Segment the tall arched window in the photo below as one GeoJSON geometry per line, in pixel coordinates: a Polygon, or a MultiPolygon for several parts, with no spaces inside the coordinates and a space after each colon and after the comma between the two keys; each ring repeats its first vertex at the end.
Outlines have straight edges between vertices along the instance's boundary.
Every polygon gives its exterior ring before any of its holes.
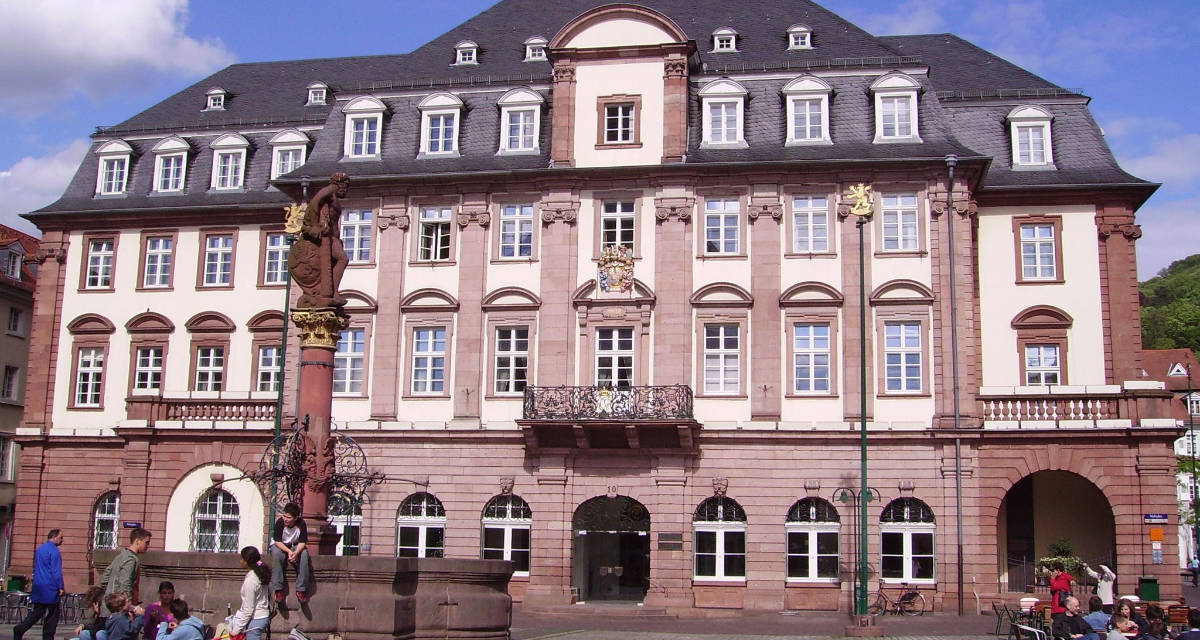
{"type": "Polygon", "coordinates": [[[238,551],[240,515],[238,504],[235,498],[225,490],[213,488],[206,491],[197,502],[194,514],[194,531],[191,551],[207,552],[234,553],[238,551]]]}
{"type": "Polygon", "coordinates": [[[446,519],[443,505],[435,496],[422,492],[411,495],[403,501],[399,509],[397,519],[397,557],[444,557],[444,532],[446,519]]]}
{"type": "Polygon", "coordinates": [[[340,556],[356,556],[360,554],[362,515],[361,503],[350,496],[340,493],[336,493],[330,496],[328,507],[328,515],[329,521],[336,529],[340,536],[335,553],[340,556]]]}
{"type": "Polygon", "coordinates": [[[701,503],[695,511],[693,524],[694,534],[694,576],[698,579],[744,581],[746,565],[746,516],[744,510],[735,500],[722,496],[714,496],[701,503]]]}
{"type": "Polygon", "coordinates": [[[116,549],[119,544],[118,536],[119,528],[119,492],[111,491],[104,494],[97,500],[94,511],[92,549],[116,549]]]}
{"type": "Polygon", "coordinates": [[[935,579],[934,536],[936,526],[933,512],[925,502],[915,498],[898,498],[884,508],[880,518],[881,542],[881,577],[885,580],[925,583],[933,583],[935,579]]]}
{"type": "Polygon", "coordinates": [[[787,541],[787,580],[806,581],[836,581],[839,577],[839,536],[840,518],[835,506],[822,498],[804,498],[793,504],[788,513],[786,521],[787,541]]]}
{"type": "Polygon", "coordinates": [[[484,559],[511,560],[515,576],[528,576],[530,565],[530,534],[532,519],[532,513],[528,504],[520,497],[513,495],[498,495],[491,499],[484,508],[482,517],[481,552],[484,559]]]}

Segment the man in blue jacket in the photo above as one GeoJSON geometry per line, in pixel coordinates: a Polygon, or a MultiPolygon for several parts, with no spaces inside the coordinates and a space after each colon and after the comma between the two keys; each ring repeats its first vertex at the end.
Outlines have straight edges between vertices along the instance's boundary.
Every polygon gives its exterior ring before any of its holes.
{"type": "Polygon", "coordinates": [[[23,634],[44,617],[42,635],[44,640],[54,640],[60,612],[60,599],[64,592],[62,562],[59,547],[63,541],[62,532],[58,529],[51,529],[47,535],[47,540],[35,551],[33,581],[31,597],[32,609],[23,621],[13,628],[14,640],[22,640],[23,634]]]}

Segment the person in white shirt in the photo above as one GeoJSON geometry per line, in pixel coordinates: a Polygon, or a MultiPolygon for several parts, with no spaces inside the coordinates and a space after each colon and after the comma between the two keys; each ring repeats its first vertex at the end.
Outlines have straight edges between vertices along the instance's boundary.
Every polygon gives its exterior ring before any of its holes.
{"type": "Polygon", "coordinates": [[[269,566],[264,562],[258,549],[253,546],[247,546],[240,551],[242,567],[248,569],[241,588],[241,606],[230,618],[228,624],[231,634],[246,633],[245,640],[260,640],[264,630],[268,627],[271,613],[267,591],[272,572],[269,566]]]}
{"type": "Polygon", "coordinates": [[[1099,597],[1104,605],[1103,611],[1110,614],[1113,612],[1114,598],[1114,583],[1117,575],[1107,566],[1103,564],[1099,565],[1099,572],[1092,569],[1086,562],[1084,566],[1086,573],[1093,579],[1097,581],[1095,591],[1095,595],[1099,597]]]}

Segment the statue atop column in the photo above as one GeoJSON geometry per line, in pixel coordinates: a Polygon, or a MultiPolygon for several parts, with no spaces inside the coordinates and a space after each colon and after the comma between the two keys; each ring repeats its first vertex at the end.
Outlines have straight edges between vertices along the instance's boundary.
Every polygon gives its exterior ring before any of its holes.
{"type": "MultiPolygon", "coordinates": [[[[296,235],[296,240],[289,252],[288,265],[292,280],[300,286],[302,294],[294,305],[295,309],[341,308],[346,304],[346,299],[338,294],[340,283],[348,261],[340,236],[341,199],[347,196],[350,180],[346,173],[338,172],[331,176],[330,183],[319,191],[309,202],[302,218],[289,216],[287,231],[296,235]]],[[[299,206],[293,210],[298,214],[299,206]]]]}

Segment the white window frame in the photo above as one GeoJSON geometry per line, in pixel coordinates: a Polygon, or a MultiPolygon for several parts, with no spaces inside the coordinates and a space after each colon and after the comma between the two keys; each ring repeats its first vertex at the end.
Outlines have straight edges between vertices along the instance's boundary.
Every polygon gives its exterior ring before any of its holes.
{"type": "Polygon", "coordinates": [[[1052,130],[1052,116],[1049,111],[1042,107],[1034,105],[1024,105],[1013,109],[1006,117],[1010,127],[1012,162],[1012,169],[1017,170],[1051,170],[1056,168],[1053,155],[1052,130]],[[1040,144],[1036,150],[1030,145],[1028,158],[1022,158],[1022,135],[1038,131],[1041,135],[1040,144]]]}
{"type": "Polygon", "coordinates": [[[874,143],[915,143],[922,142],[919,134],[920,128],[918,93],[921,85],[913,78],[903,73],[894,72],[886,75],[873,82],[870,88],[874,95],[875,127],[874,143]],[[898,109],[892,116],[894,129],[890,134],[886,131],[885,114],[885,102],[899,104],[899,101],[904,101],[909,116],[907,124],[909,128],[908,133],[901,133],[902,127],[898,109]]]}
{"type": "Polygon", "coordinates": [[[635,138],[637,130],[638,105],[633,102],[612,102],[604,105],[604,139],[602,144],[630,144],[636,142],[635,138]],[[616,127],[610,127],[609,123],[615,118],[616,127]]]}
{"type": "Polygon", "coordinates": [[[345,120],[343,156],[347,159],[376,159],[380,157],[382,148],[383,120],[388,108],[379,99],[369,96],[362,96],[350,101],[343,109],[345,120]],[[357,123],[364,124],[364,134],[371,131],[374,136],[364,137],[360,142],[355,139],[357,123]],[[369,123],[373,126],[373,131],[365,127],[369,123]]]}
{"type": "Polygon", "coordinates": [[[116,238],[94,238],[88,240],[87,269],[84,286],[85,289],[113,289],[113,278],[116,238]]]}
{"type": "Polygon", "coordinates": [[[340,535],[335,550],[335,555],[344,557],[361,555],[363,541],[362,536],[363,524],[362,505],[353,501],[348,495],[336,493],[330,496],[329,505],[328,521],[340,535]],[[339,501],[349,507],[350,513],[335,513],[334,508],[339,501]],[[347,533],[351,530],[355,531],[356,545],[347,545],[347,533]],[[347,546],[353,547],[354,553],[347,554],[347,546]]]}
{"type": "Polygon", "coordinates": [[[924,392],[924,379],[925,367],[923,323],[915,320],[884,321],[884,393],[889,395],[920,394],[924,392]],[[899,382],[898,388],[892,389],[890,383],[893,379],[899,382]],[[917,370],[915,376],[911,375],[909,369],[915,364],[917,370]],[[898,376],[892,376],[892,367],[898,367],[898,376]],[[914,335],[916,343],[911,342],[914,335]],[[908,331],[914,327],[916,331],[908,331]],[[914,364],[912,356],[916,358],[914,364]]]}
{"type": "Polygon", "coordinates": [[[913,193],[898,193],[896,194],[882,194],[881,201],[882,242],[879,251],[884,252],[906,252],[919,251],[921,247],[921,236],[920,201],[918,195],[913,193]]]}
{"type": "Polygon", "coordinates": [[[443,326],[419,326],[412,329],[413,340],[410,372],[411,376],[410,390],[413,395],[442,396],[446,394],[447,374],[447,343],[448,329],[443,326]],[[440,350],[438,346],[439,340],[441,344],[440,350]],[[418,376],[419,372],[424,376],[418,376]]]}
{"type": "MultiPolygon", "coordinates": [[[[512,501],[517,501],[524,506],[523,510],[531,512],[527,503],[519,497],[513,495],[493,497],[484,508],[484,515],[481,519],[480,555],[481,559],[498,559],[512,561],[514,551],[523,551],[528,555],[527,566],[531,567],[532,555],[532,517],[514,517],[512,501]],[[485,547],[487,529],[502,530],[503,539],[501,547],[485,547]],[[501,499],[506,499],[510,502],[502,507],[508,516],[498,517],[486,515],[492,504],[501,499]],[[514,547],[513,539],[515,531],[524,531],[529,544],[527,548],[519,550],[514,547]]],[[[527,577],[531,574],[529,568],[517,571],[515,562],[512,576],[527,577]]]]}
{"type": "Polygon", "coordinates": [[[126,193],[131,166],[132,154],[132,147],[121,139],[107,141],[94,151],[98,158],[98,168],[95,192],[97,196],[122,195],[126,193]],[[115,167],[120,167],[119,174],[115,167]],[[112,171],[108,170],[111,165],[112,171]]]}
{"type": "Polygon", "coordinates": [[[506,92],[498,101],[501,110],[498,153],[503,155],[510,154],[533,154],[540,153],[540,131],[541,112],[544,99],[541,94],[529,88],[518,88],[506,92]],[[512,145],[511,124],[510,120],[514,117],[523,118],[518,124],[518,144],[512,145]],[[530,116],[527,124],[523,119],[526,115],[530,116]],[[524,144],[527,138],[530,144],[524,144]]]}
{"type": "Polygon", "coordinates": [[[525,62],[537,62],[547,60],[547,48],[548,42],[544,37],[536,36],[528,39],[524,42],[525,48],[525,62]]]}
{"type": "Polygon", "coordinates": [[[147,236],[145,248],[144,269],[142,276],[142,287],[147,289],[154,288],[166,288],[171,287],[174,251],[174,236],[147,236]]]}
{"type": "Polygon", "coordinates": [[[819,576],[819,558],[832,556],[840,562],[841,543],[840,528],[841,524],[839,520],[827,521],[799,521],[787,520],[785,524],[785,573],[787,583],[820,583],[831,584],[840,582],[840,563],[839,567],[839,575],[831,577],[827,576],[819,576]],[[820,534],[831,534],[836,535],[838,551],[832,554],[820,554],[818,542],[820,534]],[[792,556],[807,556],[808,560],[807,576],[790,576],[790,560],[792,556]],[[791,538],[793,534],[806,536],[806,548],[803,554],[791,554],[791,538]]]}
{"type": "Polygon", "coordinates": [[[186,172],[186,153],[162,153],[155,156],[155,167],[154,190],[157,193],[177,193],[183,190],[186,172]],[[168,169],[167,164],[169,160],[173,163],[178,160],[178,167],[168,169]]]}
{"type": "Polygon", "coordinates": [[[493,390],[496,396],[522,396],[529,377],[530,331],[528,325],[497,326],[494,333],[493,390]],[[519,348],[524,341],[524,349],[519,348]]]}
{"type": "Polygon", "coordinates": [[[479,49],[477,44],[472,41],[462,41],[455,46],[455,66],[472,65],[479,65],[479,49]]]}
{"type": "Polygon", "coordinates": [[[266,233],[265,240],[263,274],[263,285],[282,285],[288,283],[288,258],[290,251],[289,234],[282,232],[266,233]]]}
{"type": "Polygon", "coordinates": [[[425,111],[422,116],[422,153],[429,155],[451,155],[458,153],[458,145],[459,119],[461,112],[456,110],[425,111]],[[446,135],[446,130],[450,128],[450,136],[446,135]],[[437,139],[433,137],[435,132],[439,133],[437,139]]]}
{"type": "Polygon", "coordinates": [[[214,152],[214,163],[212,181],[212,189],[217,190],[238,190],[243,188],[244,163],[246,155],[245,150],[228,150],[214,152]]]}
{"type": "Polygon", "coordinates": [[[830,253],[833,249],[830,234],[830,222],[829,201],[826,196],[806,195],[793,197],[791,219],[792,252],[797,254],[820,253],[830,253]]]}
{"type": "Polygon", "coordinates": [[[202,287],[229,287],[232,283],[232,277],[235,242],[233,233],[214,233],[205,236],[204,257],[204,270],[202,280],[202,287]],[[220,244],[214,245],[214,241],[218,241],[220,244]],[[223,241],[228,238],[228,245],[223,241]]]}
{"type": "Polygon", "coordinates": [[[637,202],[633,200],[606,200],[602,204],[600,227],[600,252],[610,248],[627,247],[631,254],[636,251],[636,230],[637,202]]]}
{"type": "Polygon", "coordinates": [[[364,394],[364,380],[366,368],[366,328],[352,326],[340,332],[334,356],[333,387],[333,395],[338,396],[359,396],[364,394]]]}
{"type": "Polygon", "coordinates": [[[692,523],[693,535],[693,580],[698,581],[733,582],[745,582],[749,556],[748,528],[746,520],[729,520],[703,521],[694,519],[692,523]],[[698,570],[700,553],[699,538],[700,533],[713,533],[716,542],[713,554],[715,558],[714,575],[701,575],[698,570]],[[725,575],[725,558],[731,555],[743,555],[743,575],[725,575]],[[727,538],[729,533],[740,533],[743,538],[743,550],[740,554],[726,551],[727,538]]]}
{"type": "Polygon", "coordinates": [[[724,323],[714,322],[704,324],[704,346],[703,388],[705,395],[737,395],[741,393],[740,385],[741,375],[741,325],[737,323],[724,323]],[[710,378],[711,372],[716,374],[716,380],[710,378]]]}
{"type": "Polygon", "coordinates": [[[701,101],[702,139],[701,148],[741,148],[747,146],[744,131],[745,127],[744,106],[748,92],[743,86],[731,80],[721,79],[705,85],[698,93],[701,101]],[[714,109],[720,109],[720,125],[714,128],[713,115],[714,109]],[[728,127],[728,120],[732,116],[734,126],[728,127]]]}
{"type": "Polygon", "coordinates": [[[395,551],[397,557],[444,557],[446,544],[446,518],[444,512],[444,507],[436,497],[427,493],[417,493],[409,496],[403,501],[397,512],[396,525],[396,542],[395,551]],[[418,528],[418,543],[416,547],[417,552],[416,556],[400,556],[401,529],[405,527],[418,528]],[[430,509],[430,499],[437,503],[436,513],[440,511],[441,515],[401,516],[400,511],[407,505],[420,496],[422,511],[426,514],[430,509]],[[428,532],[432,529],[440,529],[442,533],[442,540],[441,553],[432,556],[428,555],[430,550],[428,532]]]}
{"type": "Polygon", "coordinates": [[[730,27],[722,27],[712,32],[712,40],[713,44],[712,53],[731,53],[738,52],[737,42],[738,38],[738,32],[730,27]]]}
{"type": "Polygon", "coordinates": [[[1030,342],[1024,344],[1022,356],[1025,360],[1025,373],[1024,386],[1053,386],[1062,384],[1062,362],[1060,345],[1056,343],[1040,343],[1030,342]],[[1048,381],[1051,377],[1053,381],[1048,381]]]}
{"type": "Polygon", "coordinates": [[[1056,281],[1058,277],[1058,270],[1056,245],[1060,240],[1056,235],[1056,226],[1053,222],[1024,223],[1019,226],[1021,267],[1021,281],[1056,281]],[[1027,258],[1032,258],[1032,264],[1027,264],[1027,258]],[[1031,233],[1027,238],[1027,231],[1031,233]]]}
{"type": "Polygon", "coordinates": [[[7,333],[18,336],[25,336],[24,320],[25,312],[19,308],[14,306],[9,308],[9,314],[6,329],[7,333]]]}
{"type": "Polygon", "coordinates": [[[593,367],[596,388],[606,387],[614,390],[625,390],[633,387],[636,380],[636,337],[633,327],[597,327],[595,331],[595,353],[593,367]],[[611,347],[607,349],[602,348],[604,341],[611,342],[611,347]],[[628,348],[623,347],[623,343],[628,343],[628,348]]]}
{"type": "Polygon", "coordinates": [[[306,161],[306,153],[307,149],[306,145],[278,145],[272,147],[272,163],[271,178],[275,179],[280,176],[295,170],[304,165],[306,161]],[[285,154],[289,155],[296,154],[297,161],[293,164],[284,162],[285,154]]]}
{"type": "Polygon", "coordinates": [[[282,349],[280,345],[267,345],[257,345],[255,356],[257,363],[255,390],[259,392],[278,392],[282,383],[282,349]]]}
{"type": "Polygon", "coordinates": [[[240,505],[231,493],[222,489],[212,488],[205,491],[197,501],[192,516],[192,538],[189,551],[216,553],[237,553],[240,536],[240,505]],[[200,523],[209,521],[213,522],[213,530],[211,534],[213,537],[211,549],[208,545],[201,545],[200,523]],[[233,532],[229,533],[226,529],[231,522],[233,526],[233,532]],[[232,547],[227,543],[232,539],[232,547]],[[210,495],[215,499],[210,502],[210,495]]]}
{"type": "Polygon", "coordinates": [[[194,378],[193,390],[204,392],[221,392],[224,388],[224,379],[226,351],[226,347],[222,345],[201,345],[196,347],[194,378]]]}
{"type": "Polygon", "coordinates": [[[206,94],[206,103],[205,111],[221,111],[225,110],[225,105],[227,92],[219,88],[210,89],[206,94]]]}
{"type": "Polygon", "coordinates": [[[94,408],[101,407],[103,399],[103,383],[105,352],[105,348],[97,346],[87,346],[78,348],[75,385],[73,390],[74,398],[73,408],[94,408]]]}
{"type": "Polygon", "coordinates": [[[14,243],[12,247],[6,253],[8,258],[4,261],[3,268],[6,275],[10,278],[16,280],[21,280],[21,269],[24,261],[25,255],[22,251],[18,250],[19,243],[14,243]]]}
{"type": "Polygon", "coordinates": [[[782,91],[786,101],[785,146],[822,145],[832,145],[830,126],[830,96],[833,88],[823,79],[810,75],[805,75],[796,78],[785,85],[782,91]],[[809,137],[810,127],[813,123],[807,118],[808,112],[806,108],[806,125],[803,136],[798,136],[796,124],[797,108],[801,102],[806,104],[810,101],[819,101],[820,136],[809,137]]]}
{"type": "Polygon", "coordinates": [[[738,255],[742,253],[740,198],[734,197],[723,197],[705,198],[704,224],[704,255],[713,256],[725,256],[738,255]]]}
{"type": "Polygon", "coordinates": [[[884,523],[880,522],[880,581],[887,584],[903,583],[914,584],[935,584],[937,576],[937,540],[935,523],[884,523]],[[882,544],[883,536],[888,534],[898,534],[902,536],[902,556],[903,575],[899,577],[883,577],[882,558],[882,544]],[[913,576],[913,560],[915,556],[913,548],[913,535],[928,534],[932,539],[933,553],[929,556],[920,556],[933,558],[933,576],[929,578],[917,578],[913,576]]]}
{"type": "Polygon", "coordinates": [[[95,550],[110,549],[117,549],[120,544],[119,535],[121,531],[120,522],[120,493],[115,491],[110,491],[101,495],[94,505],[93,513],[91,549],[95,550]],[[102,530],[101,524],[108,525],[103,528],[111,536],[111,540],[101,543],[100,538],[102,530]]]}
{"type": "Polygon", "coordinates": [[[1188,410],[1191,415],[1200,415],[1200,392],[1192,392],[1188,398],[1188,410]]]}
{"type": "Polygon", "coordinates": [[[830,322],[795,322],[792,326],[791,334],[792,344],[792,393],[799,395],[828,395],[834,393],[832,386],[832,328],[830,322]],[[801,389],[801,380],[809,381],[808,389],[801,389]],[[802,369],[807,373],[807,377],[797,375],[802,369]],[[825,373],[824,378],[818,375],[822,366],[825,373]],[[822,380],[824,383],[825,389],[818,388],[822,380]],[[823,357],[825,364],[820,364],[823,357]]]}
{"type": "Polygon", "coordinates": [[[307,88],[307,95],[306,106],[322,106],[328,104],[328,87],[325,83],[311,83],[307,88]]]}
{"type": "Polygon", "coordinates": [[[499,248],[498,260],[531,260],[533,256],[534,220],[534,205],[527,203],[507,204],[501,206],[499,236],[498,240],[499,248]]]}
{"type": "Polygon", "coordinates": [[[418,242],[416,262],[446,262],[454,260],[453,249],[453,212],[451,206],[430,206],[420,208],[418,223],[418,242]]]}
{"type": "Polygon", "coordinates": [[[347,209],[343,213],[340,223],[340,236],[343,243],[348,260],[348,264],[369,264],[372,259],[372,250],[374,214],[372,209],[347,209]]]}
{"type": "Polygon", "coordinates": [[[161,391],[164,376],[165,350],[164,345],[140,345],[135,347],[135,354],[133,393],[138,394],[161,391]]]}
{"type": "Polygon", "coordinates": [[[798,24],[792,26],[787,30],[788,40],[788,50],[810,50],[813,48],[812,39],[812,29],[805,25],[798,24]]]}

